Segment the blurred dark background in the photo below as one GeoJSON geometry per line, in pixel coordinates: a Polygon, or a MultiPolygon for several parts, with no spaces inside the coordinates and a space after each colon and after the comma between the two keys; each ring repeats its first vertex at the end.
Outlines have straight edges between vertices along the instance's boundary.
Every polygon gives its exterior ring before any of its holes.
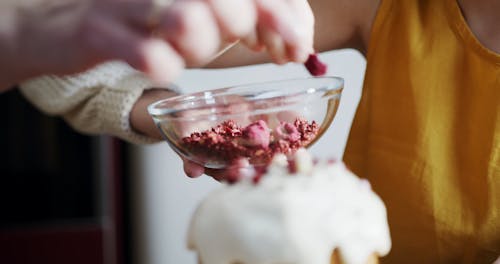
{"type": "Polygon", "coordinates": [[[103,136],[95,137],[82,135],[74,131],[61,119],[48,116],[38,111],[26,101],[16,89],[0,95],[0,114],[1,118],[0,145],[0,263],[16,264],[45,263],[101,263],[105,264],[126,263],[127,256],[124,250],[127,246],[127,211],[124,194],[126,187],[123,167],[124,143],[114,138],[103,136]]]}

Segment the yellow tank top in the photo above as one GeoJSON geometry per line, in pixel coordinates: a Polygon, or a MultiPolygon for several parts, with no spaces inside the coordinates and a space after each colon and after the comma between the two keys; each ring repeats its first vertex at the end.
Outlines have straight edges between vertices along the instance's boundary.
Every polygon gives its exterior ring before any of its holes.
{"type": "Polygon", "coordinates": [[[455,0],[383,0],[373,26],[367,58],[367,68],[362,96],[351,131],[344,159],[355,173],[370,180],[374,189],[386,203],[393,244],[391,252],[381,263],[492,263],[500,254],[500,55],[483,47],[468,27],[455,0]]]}

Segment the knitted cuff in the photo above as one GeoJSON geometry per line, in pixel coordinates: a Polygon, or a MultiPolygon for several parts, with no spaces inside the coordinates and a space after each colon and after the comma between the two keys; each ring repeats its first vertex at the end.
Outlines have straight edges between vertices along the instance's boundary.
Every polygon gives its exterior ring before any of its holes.
{"type": "MultiPolygon", "coordinates": [[[[62,116],[74,129],[80,132],[90,134],[109,134],[130,142],[138,144],[155,143],[159,140],[149,138],[133,130],[129,121],[131,109],[145,89],[155,87],[151,81],[143,74],[120,62],[109,62],[100,65],[86,72],[76,75],[63,77],[45,76],[23,83],[21,89],[24,95],[41,110],[49,114],[62,116]]],[[[177,88],[171,89],[179,93],[177,88]]]]}
{"type": "MultiPolygon", "coordinates": [[[[65,117],[68,122],[73,124],[78,123],[92,123],[99,126],[92,128],[93,124],[88,127],[101,134],[109,134],[117,137],[134,144],[149,144],[159,142],[160,140],[148,137],[136,131],[131,127],[130,120],[130,114],[134,105],[146,89],[155,87],[153,83],[143,74],[139,72],[130,73],[116,81],[112,86],[102,87],[97,96],[92,100],[87,102],[87,106],[91,111],[80,110],[80,114],[84,115],[79,117],[70,114],[65,117]],[[96,119],[91,121],[92,117],[96,119]]],[[[74,125],[75,128],[82,132],[82,125],[74,125]]],[[[167,89],[179,93],[178,87],[172,88],[167,89]]],[[[83,131],[88,132],[93,133],[93,131],[83,131]]]]}
{"type": "Polygon", "coordinates": [[[108,87],[102,91],[97,102],[98,116],[99,120],[97,122],[101,124],[100,132],[113,135],[131,143],[138,144],[150,144],[160,141],[158,140],[147,137],[133,130],[130,123],[130,113],[135,103],[142,94],[144,90],[153,87],[151,82],[143,76],[137,76],[131,75],[123,79],[113,87],[108,87]]]}

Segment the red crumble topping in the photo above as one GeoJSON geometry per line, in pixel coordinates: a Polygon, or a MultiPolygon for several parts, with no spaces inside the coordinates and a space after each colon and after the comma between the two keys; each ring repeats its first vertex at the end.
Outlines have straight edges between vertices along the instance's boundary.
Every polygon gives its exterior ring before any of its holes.
{"type": "Polygon", "coordinates": [[[259,174],[255,175],[252,179],[252,183],[256,185],[259,184],[260,181],[263,175],[262,174],[259,174]]]}
{"type": "Polygon", "coordinates": [[[308,122],[302,119],[296,119],[293,123],[283,122],[272,131],[264,120],[257,121],[245,127],[241,127],[232,120],[228,120],[213,128],[205,131],[192,133],[190,136],[182,138],[180,143],[181,147],[194,154],[209,160],[219,160],[223,163],[230,164],[234,163],[239,159],[243,157],[249,159],[250,164],[266,164],[270,162],[275,153],[281,153],[288,155],[293,154],[296,150],[309,144],[315,137],[318,132],[319,128],[318,124],[314,121],[308,122]]]}
{"type": "Polygon", "coordinates": [[[270,141],[270,136],[269,129],[266,122],[260,120],[256,122],[249,125],[243,129],[241,143],[247,146],[253,146],[265,148],[269,147],[270,141]]]}
{"type": "Polygon", "coordinates": [[[279,139],[285,140],[291,142],[295,142],[300,140],[301,139],[301,135],[297,128],[293,124],[287,123],[281,123],[275,130],[275,136],[279,139]]]}
{"type": "Polygon", "coordinates": [[[288,169],[289,173],[294,174],[298,171],[297,166],[297,164],[295,160],[289,160],[288,163],[288,169]]]}
{"type": "Polygon", "coordinates": [[[255,172],[252,178],[252,181],[255,185],[259,183],[265,173],[267,173],[267,166],[257,166],[253,168],[255,168],[255,172]]]}
{"type": "Polygon", "coordinates": [[[316,76],[321,76],[327,73],[327,65],[320,61],[317,55],[315,54],[310,54],[307,60],[304,64],[307,69],[311,75],[316,76]]]}

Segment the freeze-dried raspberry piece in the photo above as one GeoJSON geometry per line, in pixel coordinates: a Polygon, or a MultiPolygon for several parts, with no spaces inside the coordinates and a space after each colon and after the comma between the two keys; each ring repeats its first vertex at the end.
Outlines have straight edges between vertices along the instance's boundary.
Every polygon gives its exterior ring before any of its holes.
{"type": "Polygon", "coordinates": [[[310,54],[307,60],[304,65],[312,76],[321,76],[327,73],[327,65],[320,61],[317,55],[315,54],[310,54]]]}
{"type": "Polygon", "coordinates": [[[252,146],[266,148],[269,146],[270,140],[270,131],[268,127],[266,121],[260,120],[256,122],[249,125],[242,131],[243,135],[242,139],[242,143],[247,146],[252,146]]]}

